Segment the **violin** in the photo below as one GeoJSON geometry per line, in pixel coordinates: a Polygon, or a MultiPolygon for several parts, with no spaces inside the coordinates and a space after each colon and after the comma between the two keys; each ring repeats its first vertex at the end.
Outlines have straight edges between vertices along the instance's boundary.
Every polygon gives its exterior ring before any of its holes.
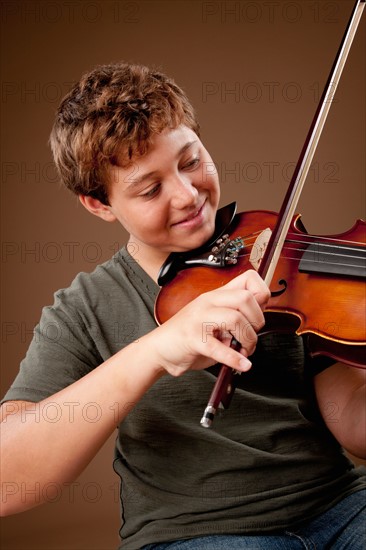
{"type": "MultiPolygon", "coordinates": [[[[288,332],[293,331],[300,335],[306,335],[311,355],[326,355],[355,367],[364,367],[366,355],[366,225],[365,221],[358,220],[353,227],[343,234],[318,236],[307,234],[299,214],[293,217],[270,287],[271,297],[264,313],[266,323],[260,334],[272,331],[288,332]]],[[[236,214],[236,204],[232,203],[218,211],[214,237],[202,247],[194,251],[171,254],[161,269],[158,282],[162,286],[155,304],[155,315],[159,325],[166,321],[201,293],[210,291],[226,284],[232,279],[249,269],[257,269],[260,263],[271,232],[277,223],[278,214],[267,211],[253,211],[236,214]]]]}
{"type": "MultiPolygon", "coordinates": [[[[357,0],[310,128],[279,214],[267,211],[255,211],[236,214],[236,204],[232,203],[217,212],[214,236],[199,249],[182,253],[171,253],[160,269],[158,283],[161,287],[155,306],[155,318],[160,325],[200,294],[220,287],[248,269],[256,269],[271,289],[271,297],[264,313],[266,321],[265,326],[260,332],[293,332],[305,336],[311,356],[324,355],[352,366],[361,368],[365,367],[366,349],[366,290],[365,286],[366,264],[366,223],[358,219],[352,228],[341,234],[317,236],[308,234],[296,209],[331,103],[327,98],[334,95],[365,6],[365,0],[357,0]]],[[[210,427],[218,407],[228,408],[235,389],[235,371],[223,364],[201,420],[201,426],[210,427]]],[[[240,350],[240,344],[233,336],[230,347],[240,350]]]]}

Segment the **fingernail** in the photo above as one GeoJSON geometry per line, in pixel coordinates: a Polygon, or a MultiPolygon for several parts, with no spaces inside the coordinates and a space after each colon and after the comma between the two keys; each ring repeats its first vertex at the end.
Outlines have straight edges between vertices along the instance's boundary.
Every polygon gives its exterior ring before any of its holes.
{"type": "Polygon", "coordinates": [[[242,357],[240,360],[240,367],[244,370],[249,370],[251,368],[252,364],[246,357],[242,357]]]}

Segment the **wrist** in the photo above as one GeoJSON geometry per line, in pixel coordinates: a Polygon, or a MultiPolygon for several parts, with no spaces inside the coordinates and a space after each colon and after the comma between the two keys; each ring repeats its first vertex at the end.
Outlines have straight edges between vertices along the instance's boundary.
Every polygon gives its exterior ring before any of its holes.
{"type": "Polygon", "coordinates": [[[126,385],[134,387],[137,393],[140,388],[147,390],[166,373],[158,358],[158,354],[155,350],[153,333],[156,331],[152,331],[133,342],[121,350],[111,359],[116,360],[116,364],[119,381],[124,391],[126,385]]]}

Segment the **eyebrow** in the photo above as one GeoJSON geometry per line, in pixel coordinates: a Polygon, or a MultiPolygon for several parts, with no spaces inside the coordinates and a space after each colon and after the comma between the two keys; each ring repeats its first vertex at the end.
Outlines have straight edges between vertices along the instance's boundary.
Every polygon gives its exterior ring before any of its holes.
{"type": "MultiPolygon", "coordinates": [[[[156,175],[159,171],[154,170],[135,178],[134,175],[135,171],[137,174],[138,168],[136,171],[132,164],[132,172],[128,175],[126,180],[129,184],[126,189],[126,190],[136,186],[140,184],[144,181],[156,175]]],[[[188,142],[181,147],[177,153],[176,157],[180,156],[192,145],[199,140],[193,140],[188,142]]]]}

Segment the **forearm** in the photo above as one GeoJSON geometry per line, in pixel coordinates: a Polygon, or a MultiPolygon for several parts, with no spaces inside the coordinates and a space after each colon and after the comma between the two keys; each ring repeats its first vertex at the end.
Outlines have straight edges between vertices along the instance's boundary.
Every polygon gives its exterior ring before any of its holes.
{"type": "Polygon", "coordinates": [[[366,458],[366,370],[349,367],[340,363],[338,363],[319,374],[315,379],[315,388],[320,410],[329,429],[345,449],[357,457],[366,458]]]}
{"type": "Polygon", "coordinates": [[[363,384],[353,392],[351,397],[340,415],[340,434],[339,439],[344,448],[355,456],[362,458],[366,458],[366,401],[366,386],[363,384]]]}
{"type": "Polygon", "coordinates": [[[19,512],[39,504],[39,495],[30,491],[37,483],[40,489],[38,494],[43,495],[42,487],[50,483],[64,484],[72,481],[79,475],[134,405],[164,372],[154,360],[154,355],[147,342],[148,335],[139,341],[130,345],[84,377],[56,394],[36,404],[5,403],[2,408],[4,418],[1,424],[1,468],[2,490],[11,489],[1,500],[4,514],[19,512]],[[26,489],[15,491],[13,487],[26,489]]]}

